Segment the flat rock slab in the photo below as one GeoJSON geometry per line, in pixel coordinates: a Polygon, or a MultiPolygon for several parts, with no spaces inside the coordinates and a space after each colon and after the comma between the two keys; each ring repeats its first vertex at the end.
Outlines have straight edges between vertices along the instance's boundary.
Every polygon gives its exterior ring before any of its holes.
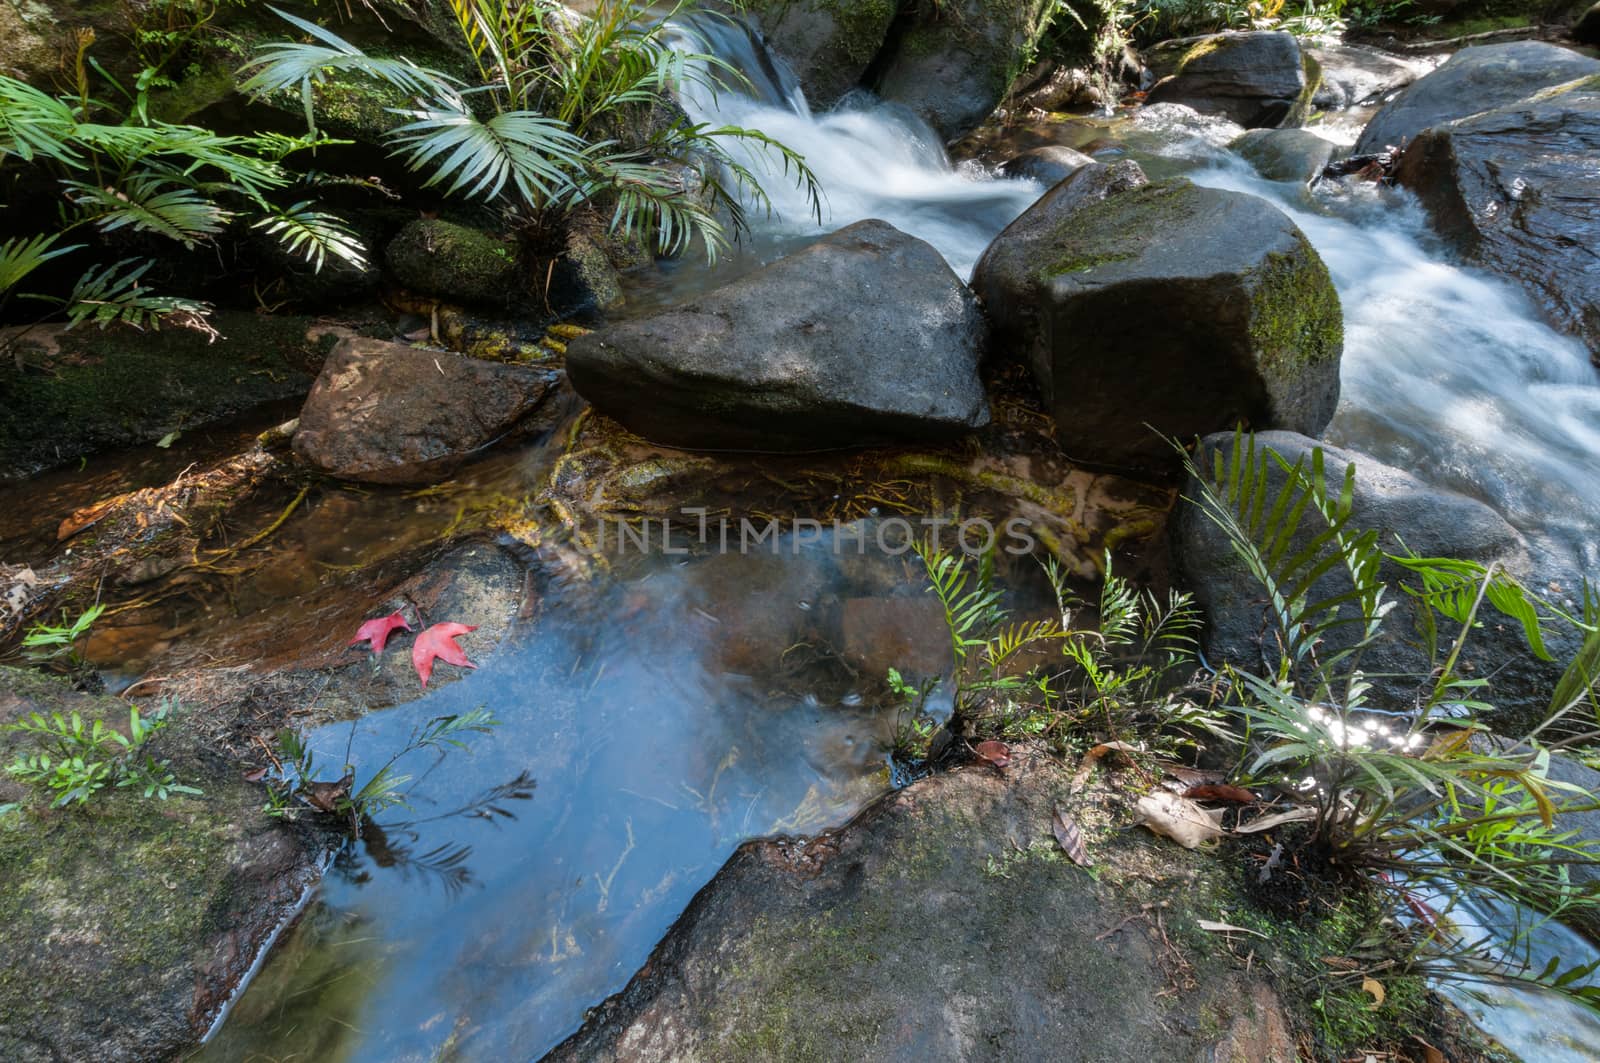
{"type": "MultiPolygon", "coordinates": [[[[891,794],[841,831],[809,841],[786,839],[747,843],[697,897],[626,990],[597,1007],[581,1030],[547,1057],[548,1061],[829,1060],[843,1061],[1248,1059],[1256,1063],[1296,1059],[1284,1014],[1268,985],[1235,972],[1209,969],[1200,989],[1175,994],[1163,973],[1155,931],[1127,918],[1139,910],[1117,879],[1148,859],[1154,877],[1182,881],[1194,856],[1142,833],[1092,832],[1090,850],[1100,869],[1098,879],[1060,856],[1050,830],[1056,802],[1074,806],[1065,769],[1017,759],[1006,779],[987,767],[938,775],[891,794]]],[[[1170,884],[1169,928],[1185,924],[1184,889],[1170,884]]]]}
{"type": "Polygon", "coordinates": [[[372,339],[348,338],[332,351],[303,408],[293,443],[295,454],[314,468],[340,479],[381,484],[428,483],[445,477],[472,453],[510,433],[525,417],[537,410],[556,387],[561,375],[552,370],[484,361],[372,339]]]}
{"type": "MultiPolygon", "coordinates": [[[[277,928],[294,912],[315,875],[316,852],[304,834],[263,814],[264,790],[246,782],[191,731],[185,715],[203,711],[190,705],[152,743],[154,756],[170,759],[177,779],[205,791],[201,797],[175,795],[163,802],[122,790],[103,791],[87,807],[52,810],[43,794],[0,779],[0,804],[20,800],[24,808],[0,817],[0,1052],[7,1063],[58,1063],[63,1060],[140,1061],[175,1058],[197,1042],[277,928]]],[[[79,695],[57,680],[30,671],[0,668],[0,725],[34,712],[72,712],[125,729],[129,705],[118,698],[79,695]]],[[[32,739],[0,731],[0,756],[8,764],[32,739]]]]}
{"type": "Polygon", "coordinates": [[[931,246],[878,220],[849,226],[786,258],[680,306],[611,326],[573,341],[566,366],[575,389],[601,411],[652,442],[688,448],[801,451],[950,438],[988,423],[988,407],[977,369],[988,330],[974,297],[931,246]]]}

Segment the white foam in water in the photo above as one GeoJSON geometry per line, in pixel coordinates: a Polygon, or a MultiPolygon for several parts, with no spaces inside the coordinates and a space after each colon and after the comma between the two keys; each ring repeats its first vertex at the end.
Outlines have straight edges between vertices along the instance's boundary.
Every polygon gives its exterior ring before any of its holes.
{"type": "Polygon", "coordinates": [[[700,85],[687,86],[680,100],[693,121],[757,129],[799,153],[825,190],[820,226],[805,195],[774,155],[756,147],[729,142],[739,160],[759,176],[774,205],[774,218],[753,217],[767,235],[825,234],[867,218],[881,219],[932,244],[963,279],[968,278],[980,254],[996,233],[1033,203],[1046,190],[1036,181],[997,179],[975,166],[953,167],[936,133],[910,111],[857,92],[828,114],[814,115],[788,66],[763,48],[740,22],[701,18],[682,27],[686,49],[714,52],[748,78],[748,92],[710,92],[700,85]]]}

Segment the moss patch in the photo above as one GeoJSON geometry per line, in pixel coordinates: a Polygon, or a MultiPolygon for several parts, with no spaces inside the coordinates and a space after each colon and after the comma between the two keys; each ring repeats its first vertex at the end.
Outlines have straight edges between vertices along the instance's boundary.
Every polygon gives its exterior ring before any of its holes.
{"type": "Polygon", "coordinates": [[[400,284],[421,294],[483,305],[506,305],[518,300],[524,289],[516,247],[512,242],[483,231],[437,219],[419,219],[402,230],[390,244],[386,254],[388,265],[400,284]]]}
{"type": "Polygon", "coordinates": [[[1343,345],[1343,322],[1341,305],[1327,269],[1303,235],[1295,234],[1302,250],[1299,254],[1271,254],[1250,279],[1253,295],[1248,329],[1253,348],[1260,353],[1260,363],[1265,371],[1290,375],[1309,365],[1339,358],[1343,345]]]}

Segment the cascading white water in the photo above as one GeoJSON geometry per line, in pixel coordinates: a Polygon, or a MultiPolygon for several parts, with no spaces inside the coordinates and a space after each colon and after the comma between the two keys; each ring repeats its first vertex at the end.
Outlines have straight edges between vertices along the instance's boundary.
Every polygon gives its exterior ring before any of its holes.
{"type": "Polygon", "coordinates": [[[734,145],[739,160],[761,177],[774,207],[772,217],[754,215],[761,235],[780,238],[826,233],[867,218],[881,219],[932,244],[965,280],[992,237],[1036,200],[1045,189],[1035,182],[997,179],[975,166],[953,167],[935,131],[910,111],[857,92],[825,115],[813,114],[791,70],[743,22],[700,16],[678,27],[686,50],[712,53],[744,76],[747,86],[714,93],[702,84],[686,84],[679,98],[693,121],[760,130],[802,155],[823,189],[822,221],[819,226],[804,192],[771,154],[753,145],[734,145]]]}

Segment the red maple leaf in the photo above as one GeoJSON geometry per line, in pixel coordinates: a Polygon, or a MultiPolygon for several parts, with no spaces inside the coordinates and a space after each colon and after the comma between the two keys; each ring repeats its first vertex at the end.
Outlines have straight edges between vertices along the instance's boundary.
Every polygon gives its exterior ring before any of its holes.
{"type": "Polygon", "coordinates": [[[455,640],[457,636],[476,630],[476,626],[471,626],[450,622],[434,624],[419,635],[412,648],[412,661],[423,686],[426,686],[431,675],[435,658],[450,664],[468,668],[476,668],[455,640]]]}
{"type": "Polygon", "coordinates": [[[355,645],[363,641],[369,641],[373,654],[381,653],[390,634],[398,627],[410,632],[412,629],[399,611],[385,617],[368,620],[361,625],[354,638],[350,640],[349,645],[355,645]]]}

